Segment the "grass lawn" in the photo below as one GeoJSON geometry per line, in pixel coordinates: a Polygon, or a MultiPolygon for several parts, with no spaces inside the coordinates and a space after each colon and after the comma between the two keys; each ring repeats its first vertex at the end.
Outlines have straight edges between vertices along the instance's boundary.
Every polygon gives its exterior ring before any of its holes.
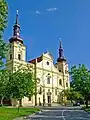
{"type": "Polygon", "coordinates": [[[86,111],[90,112],[90,106],[89,108],[85,108],[86,111]]]}
{"type": "Polygon", "coordinates": [[[18,109],[16,108],[12,108],[0,107],[0,120],[13,120],[14,118],[23,116],[32,114],[40,110],[39,108],[20,108],[20,110],[18,114],[18,109]]]}

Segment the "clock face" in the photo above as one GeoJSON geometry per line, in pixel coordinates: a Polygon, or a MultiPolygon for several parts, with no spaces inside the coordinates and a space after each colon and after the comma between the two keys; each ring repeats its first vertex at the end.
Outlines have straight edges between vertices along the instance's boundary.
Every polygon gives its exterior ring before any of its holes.
{"type": "Polygon", "coordinates": [[[19,33],[17,33],[17,36],[19,36],[19,33]]]}

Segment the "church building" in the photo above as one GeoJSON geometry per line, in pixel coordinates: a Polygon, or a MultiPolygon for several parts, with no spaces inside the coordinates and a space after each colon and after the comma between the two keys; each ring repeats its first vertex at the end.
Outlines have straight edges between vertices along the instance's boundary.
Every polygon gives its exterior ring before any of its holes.
{"type": "MultiPolygon", "coordinates": [[[[7,53],[6,64],[7,68],[13,71],[15,67],[17,69],[18,66],[22,64],[24,66],[30,66],[31,72],[32,70],[35,75],[35,77],[37,81],[36,84],[36,88],[37,94],[36,94],[29,98],[26,97],[22,99],[22,105],[25,106],[44,105],[42,104],[46,105],[50,103],[50,104],[55,103],[57,103],[58,99],[58,95],[61,91],[70,87],[69,74],[68,69],[68,65],[67,61],[64,57],[64,52],[62,47],[62,43],[60,40],[59,54],[59,58],[58,56],[56,64],[54,64],[54,59],[52,55],[48,52],[43,53],[38,57],[34,59],[32,59],[28,61],[26,61],[26,47],[24,44],[24,40],[21,38],[20,33],[20,26],[18,22],[18,12],[16,15],[16,19],[15,23],[13,27],[13,36],[9,39],[9,43],[10,45],[9,49],[7,53]]],[[[12,105],[16,104],[17,106],[17,101],[12,100],[12,105]]]]}

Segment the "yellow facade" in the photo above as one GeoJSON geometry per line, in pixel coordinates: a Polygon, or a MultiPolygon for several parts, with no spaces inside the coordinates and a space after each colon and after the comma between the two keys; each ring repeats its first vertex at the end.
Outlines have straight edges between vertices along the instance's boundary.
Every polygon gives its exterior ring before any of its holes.
{"type": "MultiPolygon", "coordinates": [[[[18,36],[15,37],[16,34],[12,36],[14,36],[14,38],[12,37],[10,41],[10,45],[9,50],[7,54],[7,63],[6,61],[7,68],[13,71],[18,68],[19,65],[23,65],[23,66],[27,67],[28,64],[35,75],[37,81],[36,86],[36,92],[37,92],[36,96],[32,96],[31,99],[26,97],[22,100],[22,105],[25,106],[31,106],[43,104],[45,101],[45,105],[46,105],[50,102],[51,103],[57,103],[58,95],[58,93],[62,91],[64,89],[66,89],[71,86],[70,85],[68,69],[68,64],[66,60],[61,60],[59,63],[59,61],[55,64],[54,65],[54,60],[52,56],[49,52],[44,53],[39,57],[38,57],[33,60],[28,61],[30,62],[26,62],[26,47],[22,41],[20,37],[20,41],[18,36]]],[[[18,102],[13,101],[12,105],[18,102]]],[[[17,25],[16,23],[16,27],[18,27],[17,25]]]]}

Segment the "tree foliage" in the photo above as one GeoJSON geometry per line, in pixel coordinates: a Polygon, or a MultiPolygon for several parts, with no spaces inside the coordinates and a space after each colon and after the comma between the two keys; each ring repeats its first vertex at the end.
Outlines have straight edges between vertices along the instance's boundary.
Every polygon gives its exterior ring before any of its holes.
{"type": "Polygon", "coordinates": [[[9,71],[4,69],[2,70],[0,70],[0,93],[1,103],[3,106],[3,99],[9,96],[8,94],[8,90],[9,76],[9,71]]]}
{"type": "MultiPolygon", "coordinates": [[[[34,90],[35,86],[33,85],[35,85],[33,75],[30,71],[29,69],[19,69],[15,72],[10,74],[9,81],[9,86],[8,84],[9,88],[8,86],[10,97],[11,98],[18,100],[20,103],[22,99],[22,98],[32,96],[34,94],[34,90]]],[[[21,103],[20,104],[21,106],[21,103]]]]}
{"type": "Polygon", "coordinates": [[[5,97],[7,92],[5,91],[7,91],[6,87],[7,89],[8,77],[8,71],[4,69],[2,69],[3,65],[4,65],[3,60],[5,58],[8,47],[6,43],[4,42],[3,37],[4,29],[6,28],[7,24],[8,10],[8,6],[6,1],[4,0],[0,0],[0,93],[1,103],[4,104],[2,102],[4,97],[5,97]]]}
{"type": "Polygon", "coordinates": [[[5,0],[0,0],[0,67],[2,67],[3,63],[3,57],[4,59],[8,48],[6,43],[3,41],[3,37],[4,29],[6,28],[7,24],[8,8],[7,3],[5,0]]]}
{"type": "Polygon", "coordinates": [[[72,104],[74,100],[76,102],[81,100],[82,98],[83,100],[83,96],[79,93],[81,92],[76,91],[72,88],[68,88],[70,89],[65,89],[60,92],[58,98],[59,96],[60,103],[61,103],[67,104],[69,100],[70,101],[71,101],[72,104]],[[64,100],[64,98],[65,98],[65,99],[64,100]],[[66,102],[67,103],[65,103],[65,102],[66,102]]]}
{"type": "Polygon", "coordinates": [[[2,37],[4,30],[5,26],[6,28],[7,22],[7,18],[8,12],[8,8],[6,0],[0,0],[0,37],[2,37]]]}
{"type": "Polygon", "coordinates": [[[76,91],[82,94],[82,95],[86,101],[86,102],[88,106],[88,96],[90,93],[90,74],[89,70],[84,66],[86,65],[80,65],[80,63],[78,67],[74,66],[71,68],[71,81],[72,79],[71,83],[71,87],[73,87],[75,91],[76,91]]]}

